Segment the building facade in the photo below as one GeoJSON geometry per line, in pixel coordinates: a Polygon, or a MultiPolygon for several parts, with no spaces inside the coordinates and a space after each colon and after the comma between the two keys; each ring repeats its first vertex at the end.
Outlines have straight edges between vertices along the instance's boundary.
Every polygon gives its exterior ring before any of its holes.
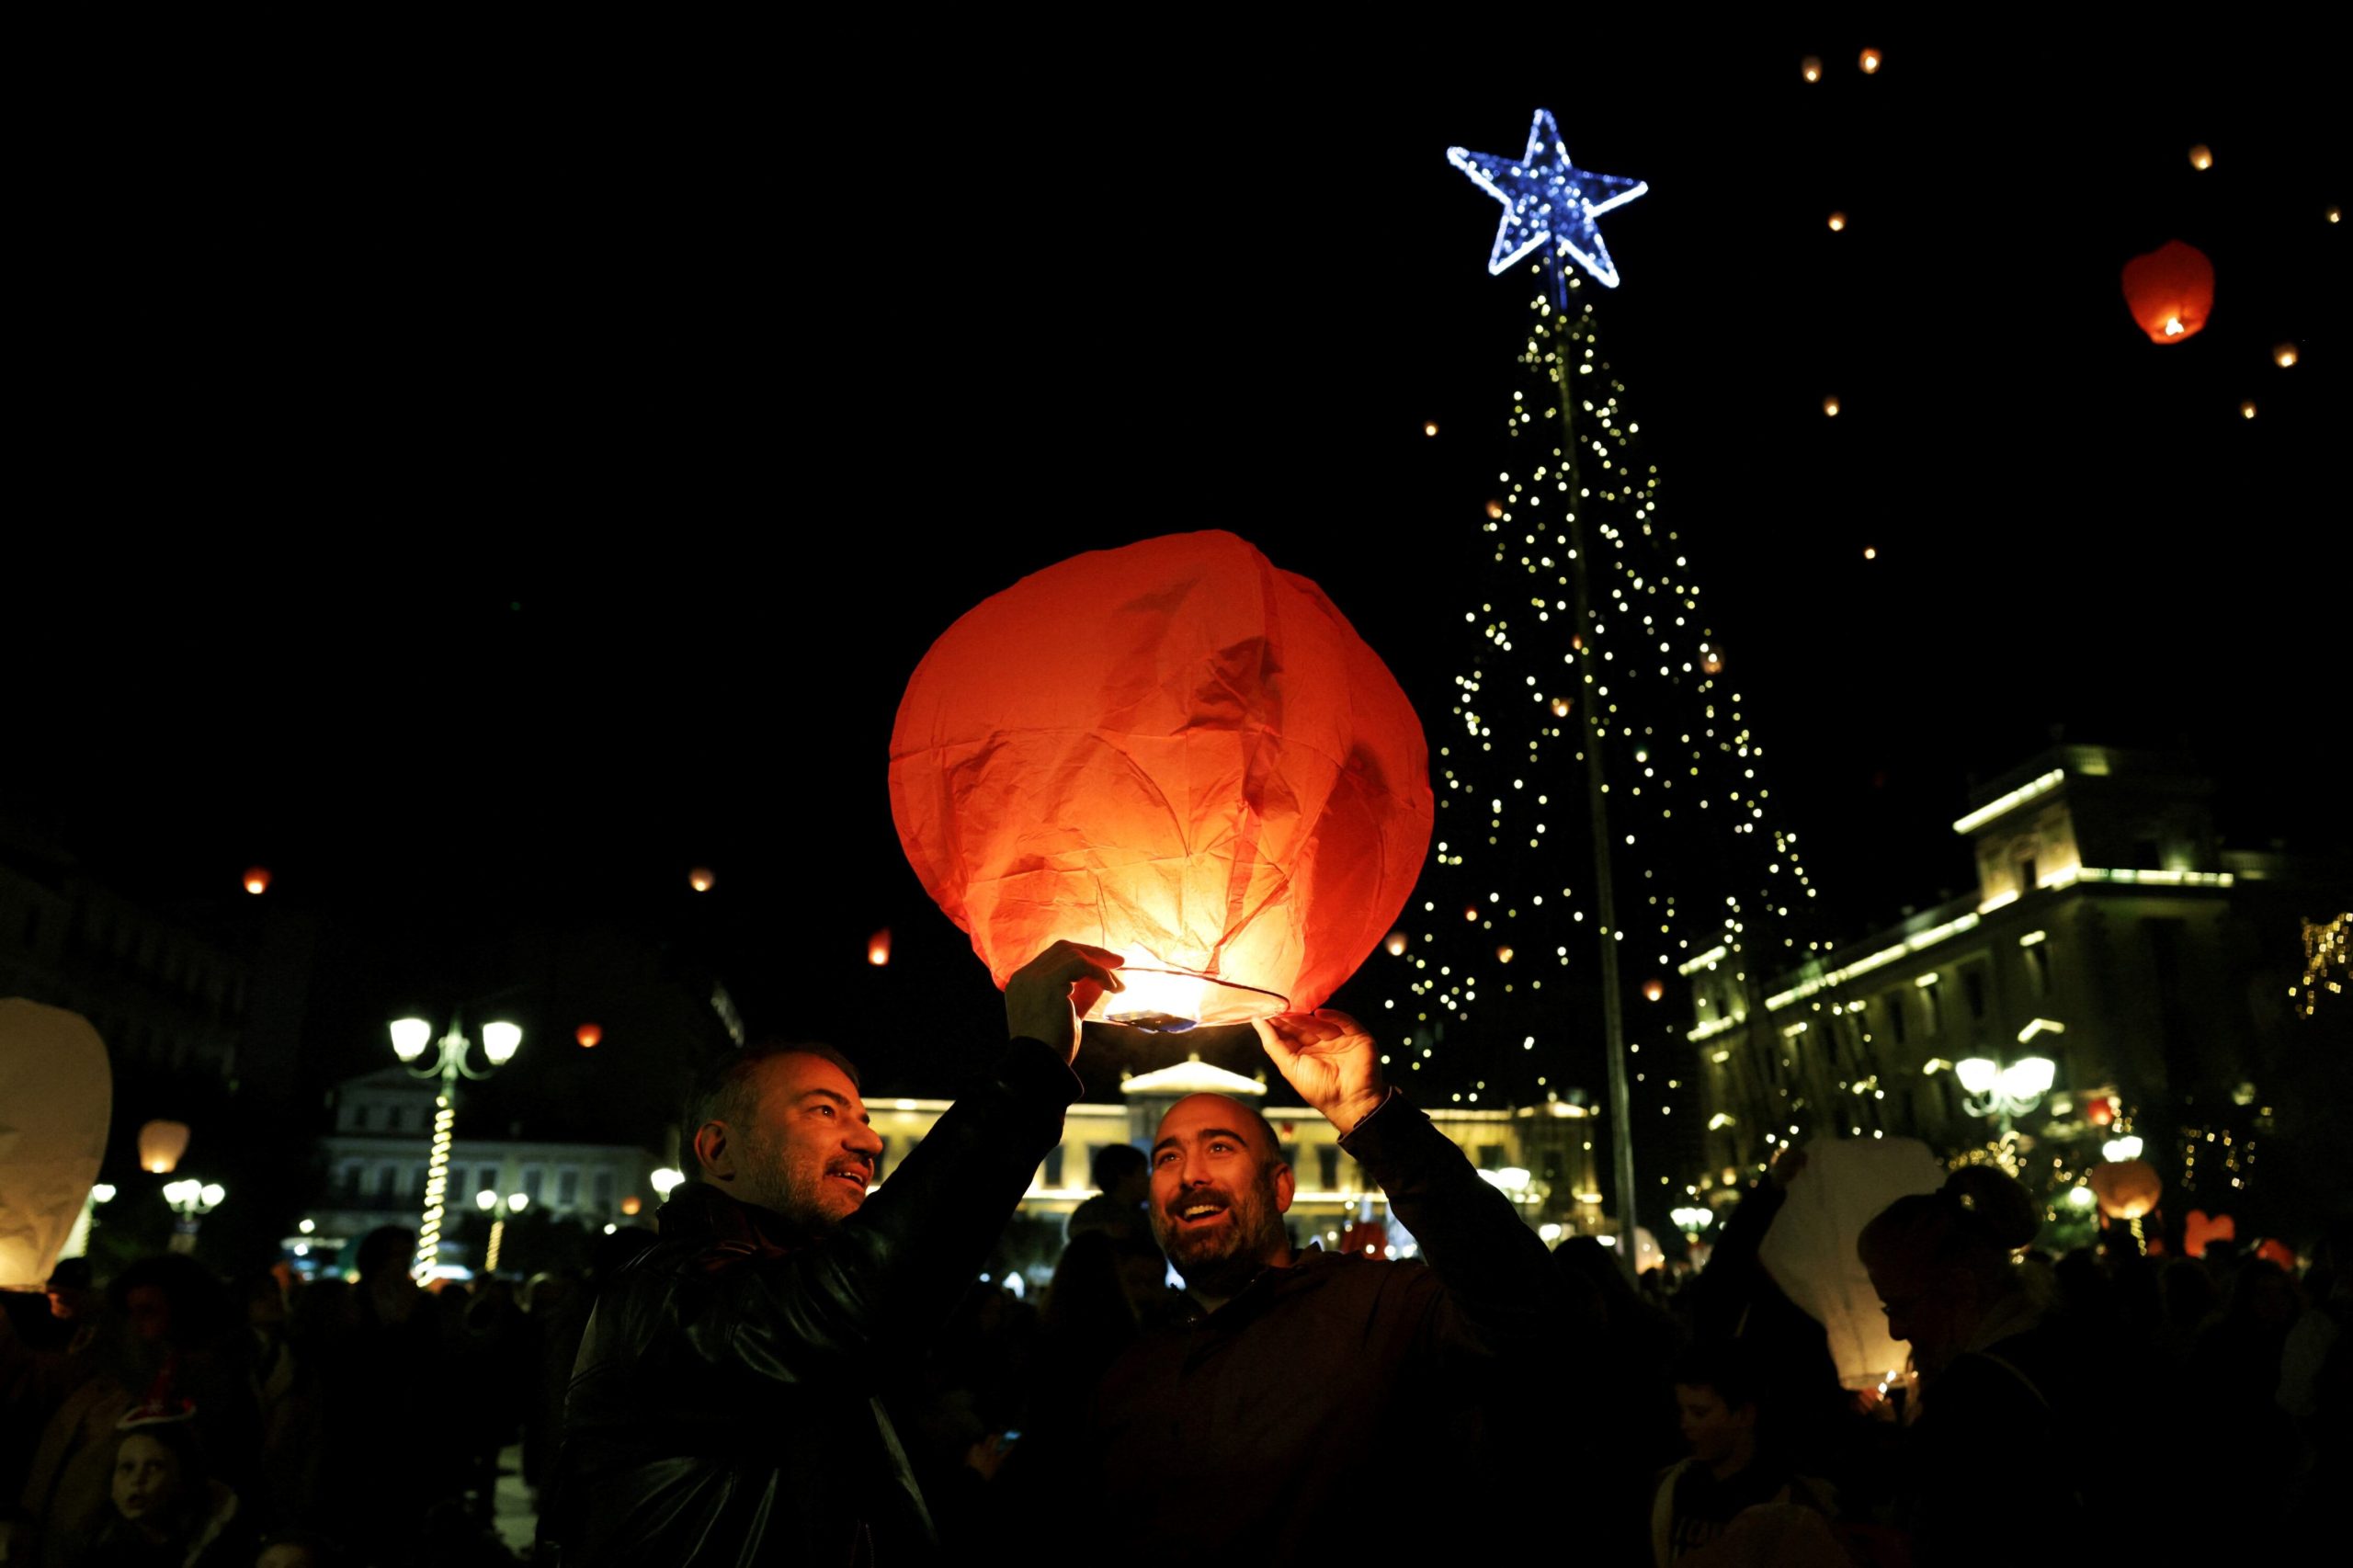
{"type": "Polygon", "coordinates": [[[1979,878],[1975,891],[1785,974],[1751,973],[1733,939],[1680,966],[1690,986],[1707,1125],[1701,1190],[1729,1188],[1762,1169],[1782,1145],[1819,1136],[1917,1136],[1949,1155],[1997,1136],[2004,1119],[1960,1082],[1959,1062],[2041,1057],[2055,1066],[2050,1088],[2006,1123],[2025,1135],[2023,1162],[2045,1178],[2065,1181],[2101,1159],[2100,1145],[2124,1132],[2145,1134],[2154,1157],[2194,1171],[2201,1144],[2214,1149],[2204,1192],[2245,1189],[2244,1152],[2272,1127],[2267,1079],[2312,1040],[2298,1030],[2290,996],[2302,915],[2342,897],[2334,868],[2222,847],[2213,826],[2211,782],[2180,758],[2090,746],[2063,746],[1983,789],[1952,830],[1970,841],[1979,878]]]}

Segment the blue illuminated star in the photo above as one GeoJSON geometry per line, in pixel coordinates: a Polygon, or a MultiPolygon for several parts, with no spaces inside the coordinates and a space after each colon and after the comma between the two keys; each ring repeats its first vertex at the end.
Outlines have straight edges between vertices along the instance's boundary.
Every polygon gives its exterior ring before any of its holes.
{"type": "MultiPolygon", "coordinates": [[[[1647,183],[1624,176],[1596,174],[1575,168],[1571,163],[1550,110],[1536,110],[1525,151],[1517,160],[1453,147],[1448,150],[1448,160],[1502,204],[1504,210],[1489,263],[1490,273],[1497,276],[1551,239],[1601,285],[1615,288],[1620,279],[1595,222],[1599,215],[1647,193],[1647,183]]],[[[1558,272],[1558,252],[1551,259],[1558,272]]]]}

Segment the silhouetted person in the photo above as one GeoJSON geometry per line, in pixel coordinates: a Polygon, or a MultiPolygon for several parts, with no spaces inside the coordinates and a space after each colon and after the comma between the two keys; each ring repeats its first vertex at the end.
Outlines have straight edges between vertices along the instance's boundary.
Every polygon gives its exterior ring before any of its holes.
{"type": "Polygon", "coordinates": [[[1066,1238],[1073,1240],[1094,1232],[1109,1232],[1122,1241],[1149,1241],[1152,1233],[1145,1207],[1150,1196],[1150,1170],[1143,1152],[1126,1142],[1098,1147],[1092,1159],[1091,1178],[1098,1191],[1077,1206],[1066,1225],[1066,1238]]]}
{"type": "Polygon", "coordinates": [[[661,1243],[606,1285],[592,1312],[569,1399],[553,1505],[542,1514],[542,1541],[561,1543],[564,1568],[645,1564],[894,1562],[923,1550],[932,1525],[900,1443],[875,1397],[889,1373],[920,1352],[973,1281],[1082,1086],[1070,1066],[1080,1044],[1078,1014],[1117,981],[1115,953],[1058,942],[1010,978],[1005,995],[1011,1042],[992,1071],[958,1101],[871,1198],[867,1195],[881,1152],[847,1062],[827,1048],[782,1047],[730,1057],[699,1085],[684,1129],[696,1170],[661,1211],[661,1243]]]}
{"type": "Polygon", "coordinates": [[[1761,1401],[1764,1389],[1756,1359],[1740,1341],[1725,1341],[1696,1346],[1678,1355],[1671,1375],[1681,1432],[1691,1456],[1665,1471],[1654,1493],[1650,1518],[1652,1559],[1658,1568],[1679,1562],[1689,1568],[1713,1568],[1719,1564],[1818,1562],[1840,1568],[1848,1561],[1828,1527],[1837,1503],[1826,1483],[1797,1473],[1761,1401]]]}
{"type": "Polygon", "coordinates": [[[1858,1250],[1887,1314],[1890,1336],[1908,1342],[1922,1381],[1918,1416],[1908,1430],[1900,1512],[1921,1566],[2056,1562],[2077,1552],[2088,1519],[2084,1495],[2103,1489],[2105,1455],[2094,1449],[2085,1369],[2019,1281],[2012,1254],[2032,1241],[2040,1225],[2036,1203],[2017,1182],[1992,1166],[1968,1166],[1955,1172],[1937,1193],[1902,1198],[1877,1215],[1862,1231],[1858,1250]]]}

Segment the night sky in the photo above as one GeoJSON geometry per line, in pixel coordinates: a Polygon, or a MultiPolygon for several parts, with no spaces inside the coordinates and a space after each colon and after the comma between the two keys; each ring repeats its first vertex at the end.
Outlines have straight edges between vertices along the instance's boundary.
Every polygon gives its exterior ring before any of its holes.
{"type": "MultiPolygon", "coordinates": [[[[999,37],[989,67],[841,53],[556,45],[415,73],[262,74],[157,99],[104,77],[53,143],[21,313],[36,370],[0,584],[11,708],[0,809],[58,837],[96,874],[162,911],[215,925],[256,919],[236,880],[256,862],[322,934],[305,1042],[320,1081],[387,1062],[381,1021],[400,998],[493,987],[520,933],[618,933],[716,967],[756,1028],[823,1034],[864,1050],[880,1087],[941,1093],[994,1015],[986,976],[908,871],[889,821],[883,752],[898,692],[932,637],[979,597],[1067,554],[1185,528],[1231,528],[1333,595],[1435,723],[1469,653],[1464,612],[1529,287],[1483,270],[1498,210],[1444,160],[1449,143],[1513,153],[1543,104],[1581,167],[1647,178],[1652,193],[1601,220],[1625,283],[1598,302],[1600,330],[1825,903],[1848,937],[1968,884],[1965,846],[1949,831],[1971,785],[2067,740],[2187,748],[2216,773],[2230,841],[2343,849],[2345,284],[2340,78],[2318,51],[2273,34],[2140,43],[1806,32],[1609,41],[1534,26],[1507,49],[1343,69],[1303,42],[1079,68],[999,37]],[[2119,267],[2171,237],[2206,249],[2220,277],[2212,323],[2185,345],[2152,346],[2125,314],[2119,267]],[[899,961],[870,971],[865,938],[889,925],[899,961]]],[[[568,1036],[577,1006],[545,997],[535,1024],[568,1036]]]]}

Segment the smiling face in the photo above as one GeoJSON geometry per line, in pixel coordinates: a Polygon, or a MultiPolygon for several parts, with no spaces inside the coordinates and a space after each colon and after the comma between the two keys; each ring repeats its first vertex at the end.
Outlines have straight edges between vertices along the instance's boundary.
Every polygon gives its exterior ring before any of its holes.
{"type": "Polygon", "coordinates": [[[1152,1150],[1150,1218],[1155,1238],[1189,1286],[1200,1292],[1229,1297],[1264,1268],[1287,1263],[1290,1249],[1281,1217],[1290,1205],[1294,1192],[1292,1173],[1268,1141],[1259,1117],[1225,1096],[1196,1095],[1179,1101],[1163,1119],[1152,1150]]]}
{"type": "Polygon", "coordinates": [[[736,1199],[768,1209],[802,1232],[821,1236],[860,1207],[876,1173],[883,1144],[869,1125],[869,1116],[855,1085],[835,1063],[816,1055],[793,1052],[772,1057],[761,1065],[747,1117],[705,1123],[697,1137],[697,1152],[708,1175],[736,1199]]]}
{"type": "Polygon", "coordinates": [[[119,1514],[131,1525],[153,1525],[173,1509],[179,1500],[183,1480],[179,1459],[173,1449],[155,1438],[136,1433],[125,1437],[119,1445],[111,1485],[112,1501],[119,1514]]]}

